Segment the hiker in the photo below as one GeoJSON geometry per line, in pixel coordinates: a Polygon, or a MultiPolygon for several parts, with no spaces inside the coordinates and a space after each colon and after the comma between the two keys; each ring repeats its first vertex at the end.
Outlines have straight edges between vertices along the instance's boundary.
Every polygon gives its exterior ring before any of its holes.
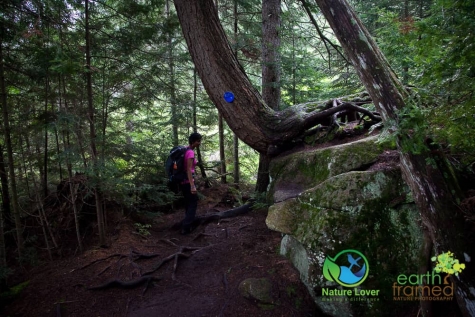
{"type": "Polygon", "coordinates": [[[189,137],[189,145],[188,149],[185,153],[184,160],[184,168],[186,175],[185,180],[180,183],[180,187],[182,192],[184,196],[185,204],[185,216],[182,222],[182,227],[181,234],[187,234],[194,230],[193,223],[195,216],[197,207],[198,199],[197,190],[194,179],[195,168],[197,164],[195,157],[194,149],[200,146],[202,137],[199,133],[192,133],[189,137]]]}

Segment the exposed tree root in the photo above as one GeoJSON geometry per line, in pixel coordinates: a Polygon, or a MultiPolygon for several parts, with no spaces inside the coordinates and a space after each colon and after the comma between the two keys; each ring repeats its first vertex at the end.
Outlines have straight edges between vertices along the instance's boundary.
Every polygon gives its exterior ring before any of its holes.
{"type": "MultiPolygon", "coordinates": [[[[83,265],[80,269],[84,269],[95,264],[115,258],[118,258],[115,264],[111,264],[101,271],[100,274],[112,268],[112,265],[119,266],[117,273],[118,276],[123,266],[120,262],[125,258],[128,258],[132,266],[140,271],[140,277],[134,280],[126,281],[119,279],[113,279],[99,285],[87,287],[88,290],[100,290],[112,288],[123,288],[128,289],[137,287],[146,283],[143,293],[147,290],[151,281],[155,281],[160,279],[153,276],[162,266],[170,261],[173,261],[172,279],[177,281],[176,274],[180,258],[189,258],[195,253],[210,246],[201,247],[183,246],[177,245],[176,240],[168,239],[161,239],[160,241],[178,249],[176,252],[162,259],[156,263],[146,272],[142,274],[142,267],[134,262],[141,259],[150,259],[159,256],[158,254],[145,254],[132,250],[129,254],[119,253],[112,254],[83,265]]],[[[222,212],[213,213],[195,218],[195,226],[216,220],[220,220],[244,214],[250,211],[253,204],[248,202],[248,204],[222,212]]]]}
{"type": "MultiPolygon", "coordinates": [[[[145,275],[149,275],[157,271],[164,264],[168,262],[169,261],[174,260],[173,274],[172,278],[175,279],[175,273],[177,268],[178,262],[178,258],[181,257],[189,258],[192,254],[206,247],[196,247],[180,246],[178,252],[175,253],[163,259],[159,262],[149,271],[143,274],[145,275]],[[193,251],[189,254],[183,253],[187,251],[193,251]]],[[[167,241],[169,240],[164,240],[167,241]]]]}
{"type": "MultiPolygon", "coordinates": [[[[112,254],[103,258],[97,259],[79,268],[81,270],[86,268],[92,265],[109,259],[115,257],[119,257],[118,263],[123,257],[132,258],[132,262],[133,261],[141,259],[148,259],[153,258],[159,256],[159,254],[143,254],[138,252],[132,249],[131,254],[126,254],[118,253],[112,254]]],[[[103,273],[102,271],[99,275],[103,273]]],[[[107,268],[103,270],[107,270],[107,268]]]]}
{"type": "Polygon", "coordinates": [[[86,288],[89,290],[101,290],[111,288],[124,288],[128,289],[130,288],[134,288],[143,284],[147,282],[148,283],[151,281],[156,280],[160,280],[160,279],[149,275],[145,275],[138,278],[137,279],[130,281],[124,281],[116,279],[112,280],[109,281],[99,285],[86,288]]]}

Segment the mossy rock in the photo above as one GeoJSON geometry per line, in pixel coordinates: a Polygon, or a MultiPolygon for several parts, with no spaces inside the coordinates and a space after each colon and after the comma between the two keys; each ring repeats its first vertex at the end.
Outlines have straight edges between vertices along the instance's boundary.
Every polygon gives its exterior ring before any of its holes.
{"type": "Polygon", "coordinates": [[[273,159],[270,165],[270,175],[272,180],[269,192],[270,200],[274,202],[278,202],[295,196],[309,188],[314,187],[330,177],[351,171],[362,170],[376,161],[378,157],[388,145],[378,143],[378,136],[372,136],[356,141],[340,145],[308,151],[304,151],[273,159]]]}
{"type": "MultiPolygon", "coordinates": [[[[269,228],[292,236],[294,249],[302,249],[306,252],[289,252],[288,246],[285,253],[300,271],[302,279],[315,298],[315,302],[319,305],[318,289],[336,285],[323,279],[322,265],[327,255],[333,256],[341,250],[356,249],[363,253],[371,264],[371,273],[374,278],[370,278],[363,284],[367,289],[381,289],[381,302],[391,302],[391,284],[401,272],[416,272],[423,243],[419,214],[402,179],[399,169],[380,171],[354,171],[334,176],[307,190],[296,197],[270,206],[266,222],[269,228]],[[295,244],[300,244],[299,248],[295,248],[295,244]]],[[[361,307],[357,308],[368,316],[376,316],[386,308],[374,303],[371,307],[361,307]]],[[[329,313],[328,303],[320,303],[321,308],[329,313]]],[[[338,307],[329,305],[336,311],[346,311],[344,306],[338,307]]]]}
{"type": "Polygon", "coordinates": [[[270,280],[266,278],[247,278],[240,283],[238,288],[242,296],[248,299],[255,300],[260,307],[264,309],[272,308],[275,304],[272,294],[272,284],[270,280]]]}

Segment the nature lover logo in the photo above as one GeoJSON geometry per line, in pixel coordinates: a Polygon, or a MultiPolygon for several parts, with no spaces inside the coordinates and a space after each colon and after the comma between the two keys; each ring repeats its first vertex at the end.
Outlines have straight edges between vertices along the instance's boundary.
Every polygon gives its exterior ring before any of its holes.
{"type": "Polygon", "coordinates": [[[369,265],[365,256],[360,252],[356,250],[345,250],[340,252],[333,258],[327,255],[324,262],[323,269],[323,273],[325,278],[330,281],[333,281],[345,287],[355,287],[364,282],[369,272],[369,265]],[[344,263],[346,262],[349,266],[339,265],[336,263],[344,263]]]}
{"type": "Polygon", "coordinates": [[[363,290],[356,287],[363,283],[368,276],[369,272],[369,263],[366,257],[360,252],[354,249],[344,250],[333,257],[327,255],[323,264],[323,275],[328,281],[335,282],[344,288],[322,288],[322,301],[357,301],[370,300],[375,301],[380,300],[374,296],[379,296],[379,290],[363,290]]]}

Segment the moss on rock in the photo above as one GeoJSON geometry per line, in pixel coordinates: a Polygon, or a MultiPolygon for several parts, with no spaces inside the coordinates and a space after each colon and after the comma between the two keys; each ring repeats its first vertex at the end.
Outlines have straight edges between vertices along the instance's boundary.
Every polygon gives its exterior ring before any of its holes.
{"type": "Polygon", "coordinates": [[[386,146],[378,143],[378,138],[375,136],[349,143],[311,151],[307,151],[295,153],[272,160],[270,167],[270,174],[272,178],[271,188],[269,192],[275,203],[286,199],[317,185],[330,177],[351,171],[364,169],[368,166],[375,162],[379,155],[386,146]]]}
{"type": "Polygon", "coordinates": [[[272,284],[270,280],[266,278],[249,278],[244,280],[240,283],[238,288],[242,296],[249,299],[256,300],[258,304],[263,304],[268,306],[265,307],[269,308],[268,305],[272,306],[276,303],[272,295],[272,284]]]}
{"type": "Polygon", "coordinates": [[[333,311],[350,315],[347,305],[333,306],[321,301],[321,287],[334,287],[339,286],[323,278],[323,263],[326,256],[334,256],[342,250],[355,249],[363,253],[370,264],[370,276],[360,287],[380,290],[380,301],[371,303],[350,303],[351,311],[357,315],[374,316],[383,316],[391,302],[395,309],[412,303],[392,302],[392,284],[402,272],[417,272],[423,241],[419,214],[410,196],[399,169],[379,171],[358,171],[357,166],[362,166],[376,158],[380,154],[374,138],[363,141],[310,153],[296,153],[275,163],[271,172],[274,184],[275,195],[287,185],[305,180],[300,185],[304,190],[293,187],[296,191],[295,196],[276,203],[270,207],[266,222],[269,228],[286,234],[290,237],[282,240],[282,252],[290,258],[300,272],[302,280],[308,287],[316,302],[322,309],[331,315],[333,311]],[[290,249],[301,250],[296,253],[290,249]],[[351,161],[356,156],[356,162],[351,161]]]}

